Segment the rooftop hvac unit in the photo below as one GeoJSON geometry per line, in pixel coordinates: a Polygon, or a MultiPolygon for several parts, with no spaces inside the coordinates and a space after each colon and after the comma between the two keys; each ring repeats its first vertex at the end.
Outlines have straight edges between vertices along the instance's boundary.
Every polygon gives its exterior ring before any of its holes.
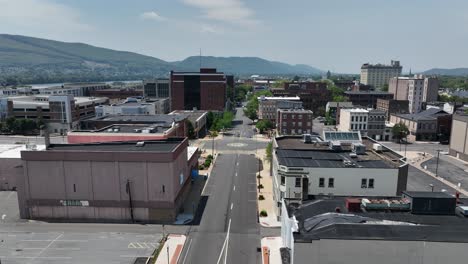
{"type": "Polygon", "coordinates": [[[382,152],[383,150],[383,146],[379,144],[375,143],[373,145],[373,150],[377,152],[382,152]]]}
{"type": "Polygon", "coordinates": [[[134,132],[136,133],[140,133],[143,131],[140,129],[134,129],[134,132]]]}
{"type": "Polygon", "coordinates": [[[343,161],[344,166],[347,167],[356,167],[356,164],[349,160],[345,159],[343,161]]]}
{"type": "Polygon", "coordinates": [[[352,149],[355,154],[362,155],[366,153],[366,146],[364,144],[360,143],[353,143],[352,145],[352,149]]]}
{"type": "Polygon", "coordinates": [[[144,141],[140,141],[136,143],[136,147],[142,147],[146,144],[145,143],[144,141]]]}
{"type": "Polygon", "coordinates": [[[333,150],[334,151],[341,151],[342,149],[341,142],[339,141],[330,141],[329,144],[329,149],[333,150]]]}
{"type": "Polygon", "coordinates": [[[303,137],[303,142],[306,143],[312,143],[312,135],[310,134],[304,134],[303,137]]]}

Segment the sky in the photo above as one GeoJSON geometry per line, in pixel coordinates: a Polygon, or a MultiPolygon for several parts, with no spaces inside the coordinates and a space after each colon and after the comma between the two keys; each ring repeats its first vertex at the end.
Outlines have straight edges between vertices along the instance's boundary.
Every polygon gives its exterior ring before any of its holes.
{"type": "Polygon", "coordinates": [[[413,72],[422,71],[432,68],[445,68],[468,67],[468,1],[464,0],[131,0],[0,0],[0,33],[24,35],[70,42],[80,42],[107,48],[136,52],[169,61],[182,60],[189,56],[198,55],[201,49],[204,56],[251,56],[294,64],[307,64],[321,69],[339,73],[358,73],[363,62],[390,64],[390,60],[400,60],[406,73],[411,68],[413,72]]]}

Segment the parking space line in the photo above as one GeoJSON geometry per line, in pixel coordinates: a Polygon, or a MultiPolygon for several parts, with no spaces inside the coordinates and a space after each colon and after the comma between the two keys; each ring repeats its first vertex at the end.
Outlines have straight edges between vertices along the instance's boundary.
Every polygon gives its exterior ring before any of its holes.
{"type": "Polygon", "coordinates": [[[53,240],[43,249],[39,252],[37,256],[32,258],[32,260],[36,259],[36,258],[40,257],[41,254],[45,251],[56,241],[65,234],[62,233],[60,234],[53,240]]]}

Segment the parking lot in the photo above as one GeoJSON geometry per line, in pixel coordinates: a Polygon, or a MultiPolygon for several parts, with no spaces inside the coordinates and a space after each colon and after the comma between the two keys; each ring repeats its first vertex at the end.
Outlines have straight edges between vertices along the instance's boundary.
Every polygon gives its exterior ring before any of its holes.
{"type": "Polygon", "coordinates": [[[168,226],[163,229],[161,225],[117,224],[73,223],[51,223],[19,219],[19,213],[16,192],[0,192],[0,258],[1,264],[17,264],[21,263],[40,264],[52,263],[71,264],[93,263],[106,264],[133,264],[137,257],[149,257],[158,246],[163,233],[185,233],[188,226],[168,226]]]}
{"type": "Polygon", "coordinates": [[[0,231],[0,257],[2,264],[9,263],[68,263],[72,264],[77,263],[132,263],[136,257],[141,257],[150,256],[160,241],[161,235],[123,233],[115,232],[80,233],[66,232],[48,232],[44,233],[38,232],[6,231],[0,231]]]}

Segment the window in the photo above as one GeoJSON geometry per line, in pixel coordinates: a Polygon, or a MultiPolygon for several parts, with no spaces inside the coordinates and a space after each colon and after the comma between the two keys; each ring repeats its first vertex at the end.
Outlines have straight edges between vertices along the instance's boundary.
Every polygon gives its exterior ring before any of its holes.
{"type": "Polygon", "coordinates": [[[281,185],[285,185],[285,176],[281,176],[281,185]]]}
{"type": "Polygon", "coordinates": [[[302,122],[299,122],[297,123],[300,128],[302,126],[302,122]]]}
{"type": "Polygon", "coordinates": [[[291,115],[293,116],[290,118],[295,119],[295,115],[291,115]]]}
{"type": "Polygon", "coordinates": [[[299,114],[298,117],[298,119],[302,119],[302,114],[299,114]]]}
{"type": "Polygon", "coordinates": [[[307,126],[310,127],[311,126],[311,122],[309,122],[311,121],[307,122],[307,126]]]}
{"type": "Polygon", "coordinates": [[[287,123],[286,122],[282,122],[282,126],[285,127],[286,127],[287,123]]]}
{"type": "Polygon", "coordinates": [[[325,184],[323,183],[325,183],[325,179],[323,178],[319,178],[319,187],[322,187],[323,188],[325,184]]]}
{"type": "Polygon", "coordinates": [[[165,193],[165,185],[162,185],[162,192],[165,193]]]}
{"type": "Polygon", "coordinates": [[[364,116],[363,119],[364,123],[365,121],[366,123],[367,117],[364,116]]]}
{"type": "Polygon", "coordinates": [[[355,121],[355,117],[353,116],[352,115],[351,121],[354,122],[355,121]]]}
{"type": "Polygon", "coordinates": [[[361,181],[361,188],[367,188],[367,179],[363,178],[361,181]]]}
{"type": "Polygon", "coordinates": [[[368,188],[374,188],[374,179],[369,179],[368,186],[368,188]]]}
{"type": "Polygon", "coordinates": [[[362,124],[359,124],[359,130],[363,129],[362,128],[362,124]]]}
{"type": "Polygon", "coordinates": [[[301,187],[301,178],[295,178],[295,187],[301,187]]]}
{"type": "Polygon", "coordinates": [[[359,122],[362,122],[363,121],[363,117],[361,115],[359,118],[359,122]]]}
{"type": "Polygon", "coordinates": [[[366,130],[366,124],[363,124],[363,129],[366,130]]]}
{"type": "Polygon", "coordinates": [[[76,191],[76,184],[73,184],[73,189],[75,193],[76,191]]]}
{"type": "Polygon", "coordinates": [[[334,178],[329,178],[328,181],[328,187],[330,188],[334,188],[334,178]]]}

